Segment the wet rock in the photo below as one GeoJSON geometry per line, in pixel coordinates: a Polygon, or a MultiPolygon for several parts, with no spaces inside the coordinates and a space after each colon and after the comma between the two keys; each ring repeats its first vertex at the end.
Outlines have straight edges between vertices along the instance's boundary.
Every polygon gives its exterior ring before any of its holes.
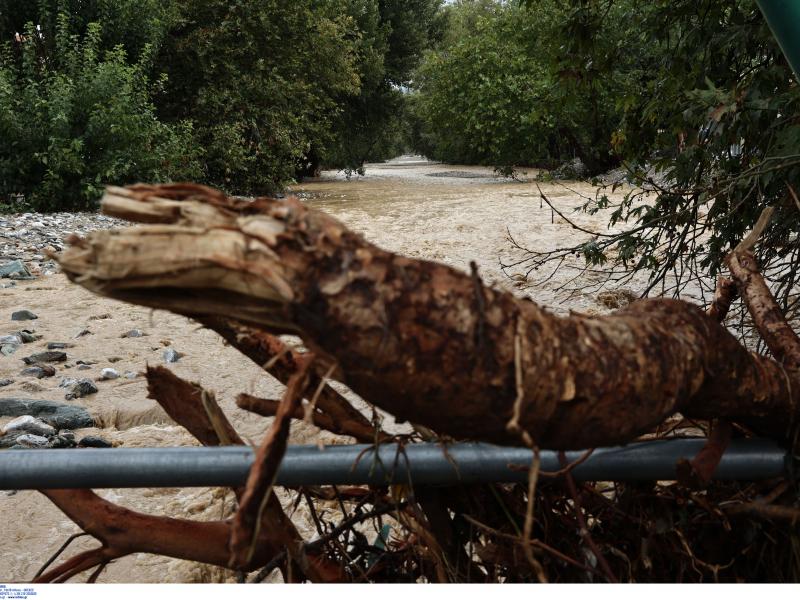
{"type": "Polygon", "coordinates": [[[50,342],[46,345],[48,350],[57,350],[71,348],[75,346],[74,344],[63,342],[50,342]]]}
{"type": "Polygon", "coordinates": [[[87,436],[78,441],[78,447],[105,448],[110,448],[114,446],[111,443],[104,439],[98,436],[87,436]]]}
{"type": "Polygon", "coordinates": [[[89,379],[81,379],[71,387],[65,396],[66,401],[97,393],[99,388],[89,379]]]}
{"type": "Polygon", "coordinates": [[[0,379],[0,387],[5,387],[14,383],[14,380],[6,378],[2,379],[0,379]]]}
{"type": "Polygon", "coordinates": [[[21,446],[24,448],[43,448],[48,446],[49,442],[47,437],[26,433],[25,433],[16,438],[16,445],[21,446]]]}
{"type": "Polygon", "coordinates": [[[29,343],[37,341],[41,339],[42,335],[35,334],[34,330],[21,330],[15,333],[15,335],[18,335],[21,339],[23,343],[29,343]]]}
{"type": "Polygon", "coordinates": [[[67,377],[63,377],[59,383],[59,387],[65,388],[69,388],[78,383],[78,379],[71,378],[67,377]]]}
{"type": "Polygon", "coordinates": [[[77,360],[76,363],[78,365],[93,365],[97,364],[97,361],[89,360],[77,360]]]}
{"type": "Polygon", "coordinates": [[[18,437],[25,434],[25,432],[20,430],[16,430],[4,435],[0,436],[0,448],[13,448],[17,443],[16,441],[18,437]]]}
{"type": "Polygon", "coordinates": [[[135,372],[129,371],[124,374],[125,378],[130,379],[134,379],[138,377],[138,374],[135,372]]]}
{"type": "Polygon", "coordinates": [[[37,364],[24,369],[19,373],[22,375],[35,377],[39,379],[54,376],[56,372],[54,367],[49,365],[37,364]]]}
{"type": "Polygon", "coordinates": [[[555,179],[575,180],[584,178],[587,173],[587,169],[584,163],[577,157],[563,164],[551,172],[552,177],[555,179]]]}
{"type": "Polygon", "coordinates": [[[36,417],[60,430],[65,429],[71,430],[95,426],[94,421],[86,409],[82,407],[61,402],[46,400],[38,400],[19,398],[0,398],[0,416],[7,416],[14,417],[28,415],[36,417]]]}
{"type": "Polygon", "coordinates": [[[91,370],[91,366],[87,364],[78,364],[77,369],[80,370],[91,370]]]}
{"type": "Polygon", "coordinates": [[[123,338],[137,338],[142,337],[145,335],[141,330],[137,329],[133,329],[120,336],[123,338]]]}
{"type": "Polygon", "coordinates": [[[0,435],[4,435],[14,431],[21,431],[44,437],[51,437],[56,434],[56,429],[52,426],[35,417],[28,415],[23,415],[12,420],[0,429],[0,435]]]}
{"type": "Polygon", "coordinates": [[[38,319],[37,315],[31,311],[26,309],[12,312],[11,319],[15,321],[33,320],[38,319]]]}
{"type": "Polygon", "coordinates": [[[0,265],[0,277],[5,278],[15,278],[19,276],[29,278],[31,275],[24,263],[18,259],[10,262],[0,265]]]}
{"type": "Polygon", "coordinates": [[[15,344],[2,344],[0,347],[0,353],[4,356],[8,356],[12,354],[17,350],[19,346],[15,344]]]}
{"type": "Polygon", "coordinates": [[[71,439],[61,434],[59,434],[49,439],[49,447],[54,449],[69,448],[74,448],[76,445],[73,434],[71,439]]]}
{"type": "Polygon", "coordinates": [[[165,363],[176,363],[181,358],[186,355],[171,348],[169,348],[163,352],[163,356],[165,363]]]}
{"type": "Polygon", "coordinates": [[[15,345],[21,345],[23,342],[22,337],[16,334],[12,334],[10,335],[6,335],[0,336],[0,345],[12,344],[15,345]]]}
{"type": "Polygon", "coordinates": [[[46,351],[31,355],[22,359],[28,365],[47,362],[65,362],[67,359],[67,355],[65,352],[57,351],[46,351]]]}
{"type": "Polygon", "coordinates": [[[119,378],[120,376],[119,372],[112,368],[102,368],[100,378],[102,380],[111,380],[119,378]]]}

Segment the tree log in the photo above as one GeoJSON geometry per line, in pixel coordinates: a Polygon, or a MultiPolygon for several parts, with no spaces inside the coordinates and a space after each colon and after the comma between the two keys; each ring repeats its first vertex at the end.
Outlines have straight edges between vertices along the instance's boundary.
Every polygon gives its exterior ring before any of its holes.
{"type": "Polygon", "coordinates": [[[97,231],[84,240],[75,237],[58,261],[72,280],[101,295],[199,318],[222,314],[273,333],[297,333],[318,357],[332,357],[338,364],[337,376],[366,399],[398,417],[456,437],[518,445],[523,430],[541,447],[572,449],[628,442],[678,410],[689,417],[737,419],[768,435],[784,439],[797,419],[800,385],[775,361],[749,353],[728,331],[694,305],[671,299],[641,300],[612,315],[556,317],[534,303],[482,285],[476,278],[439,263],[406,258],[375,247],[334,219],[293,199],[238,200],[206,187],[184,184],[109,188],[103,202],[104,213],[149,225],[115,231],[97,231]]]}

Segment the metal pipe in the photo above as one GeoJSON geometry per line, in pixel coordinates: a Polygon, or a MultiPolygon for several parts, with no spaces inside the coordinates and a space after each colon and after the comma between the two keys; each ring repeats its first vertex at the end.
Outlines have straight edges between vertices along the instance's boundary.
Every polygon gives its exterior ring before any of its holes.
{"type": "MultiPolygon", "coordinates": [[[[236,486],[244,484],[253,458],[253,451],[248,447],[204,447],[56,450],[8,450],[0,452],[0,489],[179,487],[236,486]]],[[[492,482],[525,482],[532,455],[529,449],[502,447],[479,443],[460,443],[446,446],[434,444],[381,445],[377,452],[371,445],[345,445],[320,448],[313,445],[289,446],[278,474],[277,483],[281,485],[367,484],[408,483],[419,485],[450,485],[492,482]]],[[[681,458],[691,459],[704,444],[704,439],[671,439],[635,443],[620,447],[600,448],[571,472],[577,480],[645,481],[675,479],[675,463],[681,458]]],[[[788,468],[786,452],[767,439],[734,440],[723,457],[714,475],[718,480],[753,480],[786,475],[788,468]]],[[[561,468],[557,451],[541,451],[541,470],[556,471],[561,468]]],[[[583,452],[566,452],[568,462],[576,461],[583,452]]]]}

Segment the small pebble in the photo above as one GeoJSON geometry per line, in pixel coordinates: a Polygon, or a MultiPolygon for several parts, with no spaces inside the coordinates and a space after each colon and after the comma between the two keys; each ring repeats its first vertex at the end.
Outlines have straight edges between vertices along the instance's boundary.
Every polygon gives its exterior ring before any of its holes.
{"type": "Polygon", "coordinates": [[[38,319],[37,315],[29,310],[23,309],[12,313],[11,318],[13,321],[17,321],[32,320],[38,319]]]}
{"type": "Polygon", "coordinates": [[[122,360],[122,358],[118,356],[107,357],[108,362],[113,363],[114,363],[118,362],[122,360]]]}
{"type": "Polygon", "coordinates": [[[79,364],[77,367],[78,370],[91,370],[91,366],[87,364],[79,364]]]}
{"type": "Polygon", "coordinates": [[[124,376],[128,379],[133,379],[137,378],[138,374],[135,372],[130,371],[126,372],[124,376]]]}
{"type": "Polygon", "coordinates": [[[66,401],[97,393],[98,389],[92,381],[88,379],[81,379],[71,387],[69,392],[65,396],[66,401]]]}
{"type": "Polygon", "coordinates": [[[4,379],[0,379],[0,387],[4,387],[10,385],[14,383],[14,380],[5,378],[4,379]]]}
{"type": "Polygon", "coordinates": [[[123,338],[136,338],[143,337],[144,335],[142,331],[138,329],[133,329],[120,336],[123,338]]]}
{"type": "Polygon", "coordinates": [[[106,448],[110,448],[114,446],[111,443],[104,439],[100,437],[96,436],[86,436],[79,441],[78,444],[79,447],[106,448]]]}
{"type": "Polygon", "coordinates": [[[16,444],[25,448],[42,448],[47,446],[49,442],[47,437],[31,434],[25,434],[16,438],[16,444]]]}
{"type": "Polygon", "coordinates": [[[33,364],[45,362],[64,362],[67,358],[67,354],[60,351],[45,351],[22,358],[23,362],[30,365],[33,364]]]}
{"type": "Polygon", "coordinates": [[[119,372],[112,368],[103,368],[101,371],[101,377],[100,375],[101,380],[111,380],[119,378],[120,376],[119,372]]]}
{"type": "Polygon", "coordinates": [[[177,351],[172,348],[169,348],[163,352],[163,357],[166,363],[176,363],[180,358],[184,356],[184,354],[177,351]]]}
{"type": "Polygon", "coordinates": [[[20,374],[22,375],[33,376],[39,379],[50,377],[55,375],[55,368],[49,365],[33,365],[22,370],[20,374]]]}
{"type": "Polygon", "coordinates": [[[29,343],[37,341],[41,339],[42,335],[35,334],[33,330],[22,330],[15,333],[19,335],[23,343],[29,343]]]}
{"type": "Polygon", "coordinates": [[[63,342],[51,342],[47,344],[47,350],[54,350],[65,349],[74,347],[74,344],[63,342]]]}

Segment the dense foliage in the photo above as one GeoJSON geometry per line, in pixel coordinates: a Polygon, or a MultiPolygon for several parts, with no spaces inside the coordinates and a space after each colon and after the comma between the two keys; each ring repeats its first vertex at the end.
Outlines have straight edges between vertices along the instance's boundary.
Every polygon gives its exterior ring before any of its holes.
{"type": "Polygon", "coordinates": [[[384,158],[401,150],[404,138],[402,89],[434,33],[440,0],[296,0],[242,0],[234,3],[217,0],[41,0],[29,3],[0,0],[0,195],[8,209],[19,203],[42,210],[93,207],[104,183],[188,179],[213,184],[240,195],[278,191],[297,176],[313,172],[321,165],[359,169],[365,160],[384,158]]]}
{"type": "MultiPolygon", "coordinates": [[[[131,29],[125,29],[126,18],[108,19],[105,28],[98,22],[79,23],[66,12],[48,14],[53,17],[37,28],[30,20],[21,28],[12,43],[2,46],[0,66],[0,188],[7,199],[24,198],[27,205],[43,210],[92,207],[105,183],[198,176],[199,170],[191,139],[191,124],[180,120],[168,125],[156,119],[151,94],[163,81],[151,79],[152,47],[131,29]],[[122,40],[128,40],[134,51],[133,57],[126,52],[122,40]]],[[[118,14],[124,14],[123,7],[133,8],[136,3],[116,3],[118,14]]],[[[157,2],[152,2],[151,17],[159,12],[157,2]]]]}

